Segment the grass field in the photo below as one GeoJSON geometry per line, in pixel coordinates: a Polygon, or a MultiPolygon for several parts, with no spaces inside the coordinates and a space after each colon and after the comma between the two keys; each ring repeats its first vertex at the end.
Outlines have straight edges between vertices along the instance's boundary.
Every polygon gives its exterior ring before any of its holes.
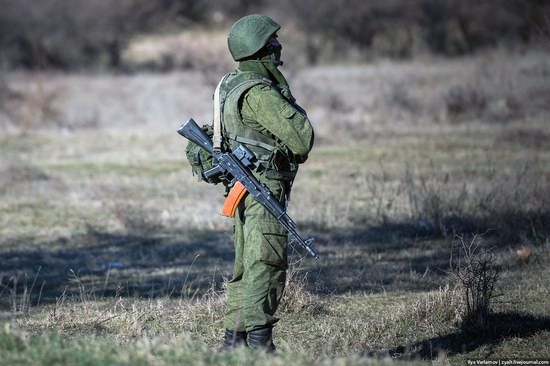
{"type": "Polygon", "coordinates": [[[206,122],[210,112],[211,79],[193,71],[158,75],[10,75],[7,80],[15,96],[9,101],[0,138],[0,354],[0,364],[133,364],[142,365],[195,364],[318,364],[329,365],[392,364],[466,364],[467,359],[550,359],[550,270],[547,264],[550,256],[550,64],[546,53],[508,54],[497,53],[456,60],[431,60],[312,68],[290,73],[298,100],[306,107],[317,131],[317,144],[294,185],[289,211],[304,235],[314,236],[321,257],[318,262],[292,255],[292,271],[275,335],[280,354],[271,357],[250,352],[220,353],[225,284],[232,266],[231,222],[217,215],[223,203],[222,188],[196,183],[184,158],[185,141],[174,132],[189,115],[206,122]],[[462,249],[472,242],[480,255],[491,252],[499,275],[495,298],[483,323],[467,322],[464,289],[455,272],[464,262],[462,249]],[[28,116],[43,116],[39,123],[28,116]]]}

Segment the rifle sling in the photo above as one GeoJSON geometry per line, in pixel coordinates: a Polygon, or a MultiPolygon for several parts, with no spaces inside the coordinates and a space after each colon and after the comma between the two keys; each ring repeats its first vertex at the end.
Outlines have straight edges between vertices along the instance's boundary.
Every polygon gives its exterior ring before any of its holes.
{"type": "Polygon", "coordinates": [[[213,127],[214,131],[212,141],[214,149],[220,151],[222,142],[221,114],[220,97],[220,89],[223,82],[227,76],[226,74],[220,81],[217,86],[214,93],[214,100],[213,104],[214,108],[214,112],[213,127]]]}

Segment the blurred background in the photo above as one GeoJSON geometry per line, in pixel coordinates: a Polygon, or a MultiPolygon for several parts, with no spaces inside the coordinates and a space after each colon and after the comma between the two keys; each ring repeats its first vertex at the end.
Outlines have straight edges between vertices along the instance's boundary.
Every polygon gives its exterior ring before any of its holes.
{"type": "Polygon", "coordinates": [[[260,12],[269,15],[283,25],[280,35],[284,48],[285,69],[295,83],[299,100],[314,112],[316,121],[321,127],[331,117],[330,110],[342,112],[352,119],[350,111],[362,103],[369,111],[359,111],[376,117],[377,110],[383,109],[384,119],[417,116],[440,119],[465,112],[506,118],[548,101],[548,81],[536,85],[527,93],[510,90],[511,86],[525,88],[548,74],[548,64],[542,61],[547,55],[550,26],[550,4],[543,0],[412,0],[390,0],[276,1],[161,0],[152,2],[143,0],[46,0],[38,2],[30,0],[0,0],[0,132],[15,132],[33,128],[59,128],[70,129],[145,125],[165,128],[192,115],[208,119],[210,93],[220,77],[234,66],[226,47],[226,32],[234,21],[249,13],[260,12]],[[354,95],[343,95],[338,89],[357,78],[324,70],[308,75],[302,71],[321,65],[372,65],[375,72],[354,95]],[[441,80],[451,73],[442,66],[428,80],[438,91],[411,84],[429,70],[432,64],[436,67],[443,65],[456,66],[455,80],[441,80]],[[532,77],[513,75],[516,67],[527,67],[532,77]],[[479,60],[458,65],[456,61],[477,55],[479,60]],[[387,69],[388,61],[399,66],[395,70],[387,69]],[[520,63],[538,63],[533,69],[520,63]],[[406,63],[413,65],[413,70],[406,70],[406,63]],[[479,80],[479,74],[489,76],[479,80]],[[318,111],[328,105],[332,108],[318,111]]]}

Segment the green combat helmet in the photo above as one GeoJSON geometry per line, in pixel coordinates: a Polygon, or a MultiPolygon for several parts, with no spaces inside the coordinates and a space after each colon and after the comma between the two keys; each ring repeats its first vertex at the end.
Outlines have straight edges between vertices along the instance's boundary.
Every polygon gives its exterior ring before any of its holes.
{"type": "Polygon", "coordinates": [[[272,35],[280,29],[280,25],[267,16],[258,14],[252,14],[239,19],[231,28],[228,35],[228,46],[232,56],[235,61],[239,61],[253,55],[265,46],[272,35]]]}

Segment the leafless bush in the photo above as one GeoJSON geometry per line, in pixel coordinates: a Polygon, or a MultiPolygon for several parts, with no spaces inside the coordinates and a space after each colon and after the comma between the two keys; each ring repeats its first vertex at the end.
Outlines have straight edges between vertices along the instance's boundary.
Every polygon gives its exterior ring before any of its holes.
{"type": "Polygon", "coordinates": [[[434,165],[432,164],[432,174],[416,178],[408,168],[405,172],[404,191],[407,196],[413,219],[424,226],[428,226],[427,230],[447,236],[451,236],[458,232],[473,231],[475,228],[468,216],[466,206],[466,198],[468,194],[465,185],[459,185],[458,188],[448,173],[440,172],[436,172],[434,165]]]}
{"type": "Polygon", "coordinates": [[[448,114],[452,117],[466,116],[475,117],[479,115],[486,108],[487,100],[479,88],[476,88],[470,85],[453,85],[444,97],[448,114]]]}
{"type": "Polygon", "coordinates": [[[495,287],[500,275],[495,264],[495,259],[491,251],[480,248],[478,237],[474,236],[469,243],[460,237],[459,259],[457,263],[452,270],[462,288],[464,299],[466,306],[465,323],[473,323],[482,326],[486,323],[487,317],[489,315],[491,305],[499,295],[496,291],[495,287]]]}
{"type": "Polygon", "coordinates": [[[159,231],[163,228],[163,224],[160,219],[162,214],[157,209],[147,208],[140,204],[133,204],[130,202],[126,202],[119,200],[115,200],[112,204],[112,211],[115,216],[122,224],[129,234],[139,234],[154,233],[159,231]]]}
{"type": "Polygon", "coordinates": [[[2,123],[2,120],[13,120],[14,116],[12,105],[15,102],[17,102],[21,99],[19,94],[13,91],[7,80],[5,71],[0,68],[0,116],[5,117],[0,119],[0,129],[6,128],[5,123],[2,123]]]}
{"type": "Polygon", "coordinates": [[[505,177],[494,176],[487,182],[476,188],[459,182],[448,173],[443,172],[433,164],[429,174],[417,176],[407,168],[403,182],[403,191],[407,198],[412,219],[425,231],[451,238],[457,235],[469,235],[489,231],[490,234],[507,241],[518,242],[528,240],[543,246],[550,236],[550,187],[545,181],[540,179],[539,172],[527,165],[522,169],[505,177]]]}
{"type": "MultiPolygon", "coordinates": [[[[375,45],[379,45],[382,52],[391,52],[397,56],[409,54],[410,42],[394,42],[401,37],[396,32],[392,32],[390,28],[397,29],[408,38],[411,32],[401,31],[412,24],[412,20],[418,17],[420,8],[416,6],[410,6],[401,0],[367,2],[351,0],[343,0],[320,3],[312,0],[298,2],[288,1],[283,2],[283,7],[288,9],[287,14],[293,14],[298,25],[309,33],[322,33],[334,40],[337,45],[345,46],[347,40],[363,49],[375,45]],[[406,43],[405,48],[401,46],[396,50],[394,45],[406,43]],[[392,39],[392,47],[388,47],[389,43],[385,39],[392,39]]],[[[343,47],[337,47],[337,52],[344,52],[343,47]]],[[[327,41],[317,47],[327,47],[327,41]]],[[[311,43],[310,48],[316,46],[311,43]]]]}
{"type": "Polygon", "coordinates": [[[547,21],[543,15],[549,6],[537,0],[530,1],[512,0],[503,3],[495,0],[486,0],[473,2],[456,0],[429,0],[407,1],[403,0],[375,1],[340,0],[320,3],[313,0],[306,0],[298,2],[287,0],[282,3],[288,14],[293,14],[297,24],[310,33],[322,33],[332,38],[337,39],[336,43],[344,44],[343,40],[348,40],[357,46],[370,52],[400,58],[412,56],[418,49],[428,48],[433,52],[448,55],[457,55],[502,42],[527,42],[546,27],[547,21]]]}
{"type": "Polygon", "coordinates": [[[405,86],[401,85],[394,85],[387,97],[388,103],[391,107],[395,107],[401,110],[411,114],[416,114],[420,112],[422,106],[420,102],[412,96],[409,91],[405,86]]]}
{"type": "Polygon", "coordinates": [[[0,124],[9,125],[20,131],[27,131],[33,129],[47,127],[63,127],[61,105],[63,93],[63,89],[50,82],[50,77],[47,73],[39,72],[28,73],[20,82],[13,81],[13,78],[4,77],[0,71],[0,115],[3,115],[0,119],[0,124]]]}
{"type": "Polygon", "coordinates": [[[199,20],[204,12],[204,3],[185,0],[165,0],[152,2],[141,0],[101,0],[92,2],[84,0],[46,0],[38,2],[30,0],[13,1],[7,0],[0,0],[0,44],[3,49],[4,60],[12,67],[40,68],[51,67],[66,69],[97,64],[104,64],[115,68],[121,66],[121,52],[131,36],[168,23],[174,23],[176,18],[193,19],[199,20]]]}
{"type": "Polygon", "coordinates": [[[490,230],[494,230],[500,238],[506,239],[513,242],[532,242],[538,245],[544,245],[550,237],[550,211],[548,208],[548,187],[544,188],[539,188],[531,194],[527,193],[522,193],[520,189],[516,190],[504,190],[492,202],[491,206],[487,207],[480,220],[483,226],[490,230]],[[528,201],[519,203],[521,199],[528,201]]]}
{"type": "MultiPolygon", "coordinates": [[[[502,42],[526,42],[549,33],[548,23],[549,5],[537,0],[510,0],[503,3],[496,0],[481,0],[473,3],[457,0],[397,0],[373,1],[343,0],[320,2],[312,0],[295,1],[287,0],[274,4],[263,1],[240,0],[231,2],[180,0],[100,0],[92,2],[84,0],[45,0],[38,2],[30,0],[0,0],[0,45],[4,51],[2,57],[12,67],[36,68],[46,66],[65,69],[103,65],[116,68],[123,67],[120,54],[132,36],[149,32],[200,25],[218,24],[225,27],[244,14],[256,12],[276,13],[281,20],[291,19],[295,26],[308,34],[304,47],[309,62],[316,62],[327,47],[332,48],[330,54],[345,57],[358,52],[401,58],[409,57],[426,49],[448,55],[457,55],[502,42]]],[[[164,67],[177,67],[167,56],[164,67]]]]}
{"type": "Polygon", "coordinates": [[[12,92],[5,77],[5,72],[2,70],[0,70],[0,112],[1,110],[2,112],[5,107],[5,100],[10,96],[12,92]]]}
{"type": "Polygon", "coordinates": [[[11,186],[19,186],[25,183],[43,181],[48,181],[52,179],[49,175],[46,174],[41,170],[34,166],[28,165],[21,165],[11,164],[4,168],[0,166],[0,187],[0,193],[4,189],[11,186]]]}

